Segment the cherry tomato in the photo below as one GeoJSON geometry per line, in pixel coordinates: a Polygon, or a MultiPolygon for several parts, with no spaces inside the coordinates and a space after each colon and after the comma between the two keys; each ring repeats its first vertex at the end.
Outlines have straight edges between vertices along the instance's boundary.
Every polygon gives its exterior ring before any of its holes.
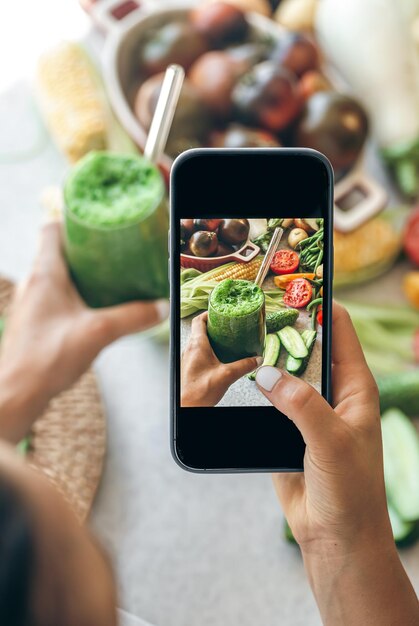
{"type": "Polygon", "coordinates": [[[276,252],[271,263],[270,268],[276,275],[290,274],[294,273],[298,269],[299,263],[299,256],[295,251],[284,249],[276,252]]]}
{"type": "Polygon", "coordinates": [[[416,208],[411,214],[407,222],[405,231],[404,236],[404,247],[405,251],[411,262],[418,266],[419,266],[419,208],[416,208]]]}
{"type": "Polygon", "coordinates": [[[306,306],[311,301],[312,295],[312,287],[310,283],[305,279],[296,279],[291,281],[287,287],[285,292],[283,301],[285,305],[294,308],[302,308],[306,306]]]}
{"type": "Polygon", "coordinates": [[[323,321],[323,316],[322,307],[320,304],[317,311],[317,315],[316,317],[318,324],[322,325],[323,321]]]}

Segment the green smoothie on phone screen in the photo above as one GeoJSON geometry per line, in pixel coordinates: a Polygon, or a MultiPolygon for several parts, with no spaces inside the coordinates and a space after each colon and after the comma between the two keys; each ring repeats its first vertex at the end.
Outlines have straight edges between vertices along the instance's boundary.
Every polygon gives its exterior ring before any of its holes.
{"type": "Polygon", "coordinates": [[[227,279],[218,284],[212,291],[209,302],[207,330],[209,338],[214,351],[221,362],[230,362],[252,356],[263,356],[266,329],[265,322],[265,298],[262,289],[250,281],[227,279]]]}
{"type": "Polygon", "coordinates": [[[169,222],[165,193],[165,184],[158,169],[143,157],[102,152],[90,152],[70,172],[64,185],[65,219],[65,251],[72,275],[81,295],[90,306],[96,307],[112,305],[133,300],[168,297],[167,237],[169,222]]]}

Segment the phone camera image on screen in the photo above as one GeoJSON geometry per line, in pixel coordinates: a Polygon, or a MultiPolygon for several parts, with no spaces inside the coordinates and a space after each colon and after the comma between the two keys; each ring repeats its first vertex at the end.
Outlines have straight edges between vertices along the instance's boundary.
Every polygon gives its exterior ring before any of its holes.
{"type": "MultiPolygon", "coordinates": [[[[321,392],[322,384],[322,312],[324,235],[323,218],[295,218],[193,218],[180,220],[180,265],[181,351],[187,350],[192,331],[194,317],[201,316],[198,332],[208,335],[208,348],[203,356],[208,360],[208,376],[214,366],[214,357],[222,363],[233,363],[249,357],[262,357],[264,364],[278,367],[305,380],[321,392]],[[265,258],[268,253],[272,258],[267,266],[265,258]],[[260,274],[262,266],[266,267],[265,276],[260,274]]],[[[228,388],[216,407],[269,406],[269,401],[259,390],[255,382],[255,370],[242,376],[228,388]]]]}

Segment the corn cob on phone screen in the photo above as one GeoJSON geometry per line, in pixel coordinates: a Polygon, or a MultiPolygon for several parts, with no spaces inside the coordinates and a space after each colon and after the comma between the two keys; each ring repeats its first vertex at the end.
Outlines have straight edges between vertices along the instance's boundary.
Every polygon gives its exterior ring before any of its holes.
{"type": "MultiPolygon", "coordinates": [[[[206,200],[192,212],[188,209],[182,214],[174,216],[176,237],[171,249],[176,255],[177,396],[178,414],[177,423],[184,427],[192,415],[198,440],[200,419],[203,433],[212,419],[213,445],[219,449],[228,434],[231,450],[240,445],[240,414],[247,430],[250,425],[246,447],[251,443],[251,430],[256,439],[265,415],[272,415],[273,407],[255,383],[257,367],[263,364],[278,367],[293,376],[298,376],[325,395],[325,378],[324,357],[329,335],[330,286],[329,221],[327,211],[327,199],[323,193],[323,206],[316,193],[305,200],[302,210],[298,190],[294,190],[295,201],[283,182],[269,202],[260,187],[260,178],[248,176],[235,188],[234,205],[230,210],[225,197],[226,185],[219,190],[219,200],[209,209],[206,200]],[[263,196],[254,207],[247,201],[252,186],[254,196],[263,196]],[[247,195],[240,189],[246,179],[247,195]],[[232,423],[236,423],[236,433],[230,429],[232,423]]],[[[303,447],[295,432],[286,436],[299,452],[289,467],[298,466],[303,447]]],[[[232,468],[253,469],[232,460],[227,465],[232,468]]],[[[286,418],[277,412],[277,423],[286,418]]],[[[186,195],[186,189],[179,199],[186,195]]]]}

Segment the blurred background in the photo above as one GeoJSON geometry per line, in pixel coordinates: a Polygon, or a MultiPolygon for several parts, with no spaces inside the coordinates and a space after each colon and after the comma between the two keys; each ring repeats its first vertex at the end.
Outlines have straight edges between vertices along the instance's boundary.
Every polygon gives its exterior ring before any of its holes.
{"type": "MultiPolygon", "coordinates": [[[[21,280],[31,265],[43,212],[62,209],[62,186],[71,168],[91,150],[108,150],[133,155],[143,151],[166,67],[177,62],[187,73],[165,152],[157,162],[166,180],[174,157],[189,147],[308,146],[326,153],[335,170],[335,296],[349,308],[369,363],[379,383],[383,412],[396,407],[411,443],[385,449],[386,483],[394,533],[413,584],[419,588],[419,502],[406,513],[401,502],[418,500],[419,491],[410,479],[409,451],[418,449],[416,417],[419,413],[419,4],[418,0],[232,0],[226,2],[166,0],[25,1],[8,5],[0,25],[0,187],[0,275],[12,281],[21,280]]],[[[168,435],[168,360],[167,329],[158,333],[127,338],[103,352],[93,370],[101,393],[93,411],[103,431],[95,470],[85,485],[82,477],[74,481],[74,466],[89,456],[89,437],[74,431],[69,439],[55,431],[35,433],[23,451],[37,460],[47,441],[54,450],[59,436],[66,460],[73,444],[81,456],[73,455],[64,487],[75,502],[83,500],[83,512],[112,554],[120,582],[122,607],[157,626],[282,624],[312,626],[320,624],[298,550],[281,519],[268,476],[194,476],[181,471],[170,458],[168,435]]],[[[52,454],[42,464],[59,482],[62,473],[61,456],[52,454]]],[[[72,398],[72,406],[81,400],[82,392],[72,398]]]]}

